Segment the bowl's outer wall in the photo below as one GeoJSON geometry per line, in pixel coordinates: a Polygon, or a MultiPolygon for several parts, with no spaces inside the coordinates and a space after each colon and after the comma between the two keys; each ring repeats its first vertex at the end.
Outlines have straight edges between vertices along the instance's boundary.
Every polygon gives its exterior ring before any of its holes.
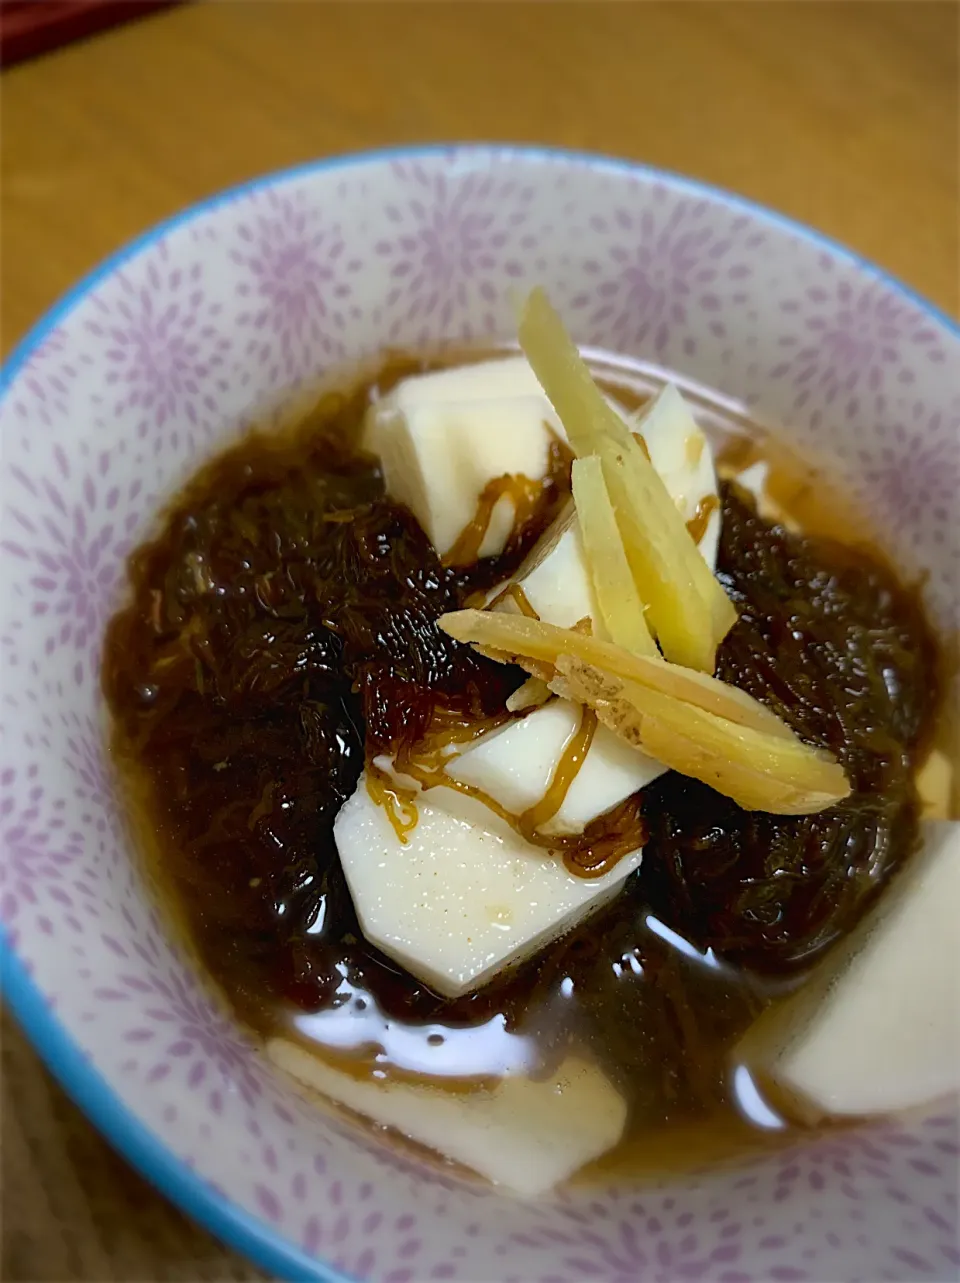
{"type": "Polygon", "coordinates": [[[324,369],[382,348],[511,335],[510,290],[542,282],[581,341],[654,360],[743,400],[757,417],[787,425],[799,451],[824,460],[873,513],[902,564],[926,572],[929,605],[944,626],[956,626],[958,563],[955,499],[960,478],[960,337],[951,323],[870,266],[785,220],[683,179],[593,157],[495,148],[442,148],[325,162],[230,193],[149,234],[80,287],[22,346],[7,368],[2,405],[2,892],[6,995],[67,1087],[128,1155],[195,1215],[278,1274],[413,1283],[422,1279],[582,1281],[941,1278],[957,1276],[957,1111],[953,1102],[911,1119],[836,1135],[731,1174],[703,1174],[666,1190],[570,1190],[555,1202],[530,1207],[415,1163],[315,1110],[264,1063],[170,941],[129,853],[107,755],[97,671],[104,625],[121,594],[124,558],[163,500],[209,452],[324,369]]]}

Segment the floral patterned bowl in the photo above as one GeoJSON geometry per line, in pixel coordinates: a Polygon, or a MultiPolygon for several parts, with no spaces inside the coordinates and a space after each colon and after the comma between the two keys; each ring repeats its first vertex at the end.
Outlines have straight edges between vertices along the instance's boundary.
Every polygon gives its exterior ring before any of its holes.
{"type": "Polygon", "coordinates": [[[946,626],[956,622],[958,548],[953,509],[960,480],[960,331],[927,304],[844,249],[742,200],[660,172],[590,156],[467,146],[370,155],[318,163],[226,193],[150,232],[80,284],[21,345],[6,367],[2,403],[2,917],[5,996],[61,1082],[123,1153],[185,1209],[277,1275],[319,1280],[651,1283],[655,1280],[938,1279],[957,1276],[958,1114],[952,1101],[911,1119],[839,1133],[733,1172],[705,1173],[659,1189],[575,1189],[533,1206],[409,1159],[309,1107],[221,1010],[156,915],[125,842],[105,751],[97,668],[103,627],[121,592],[124,557],[165,495],[268,401],[303,384],[325,366],[391,345],[510,334],[507,286],[523,280],[544,282],[581,341],[657,360],[748,404],[757,415],[789,425],[800,450],[828,457],[858,497],[871,503],[903,563],[926,570],[929,606],[946,626]]]}

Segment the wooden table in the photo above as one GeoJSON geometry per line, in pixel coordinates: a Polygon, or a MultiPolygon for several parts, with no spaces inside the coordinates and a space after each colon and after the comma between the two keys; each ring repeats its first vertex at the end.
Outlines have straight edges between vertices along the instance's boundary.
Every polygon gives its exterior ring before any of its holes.
{"type": "MultiPolygon", "coordinates": [[[[10,71],[2,79],[2,344],[6,350],[76,278],[124,240],[186,204],[249,176],[325,154],[423,140],[515,140],[603,150],[694,174],[776,207],[854,246],[949,311],[958,308],[958,12],[952,3],[731,3],[264,3],[250,0],[175,9],[10,71]]],[[[5,1029],[4,1254],[0,1274],[5,1279],[253,1278],[247,1268],[192,1229],[124,1169],[38,1071],[19,1034],[5,1029]]]]}

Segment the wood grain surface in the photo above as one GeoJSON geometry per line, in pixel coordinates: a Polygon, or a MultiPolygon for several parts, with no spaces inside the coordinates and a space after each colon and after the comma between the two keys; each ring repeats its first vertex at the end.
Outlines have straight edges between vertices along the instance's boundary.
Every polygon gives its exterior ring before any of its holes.
{"type": "MultiPolygon", "coordinates": [[[[2,75],[0,339],[7,350],[71,283],[131,236],[187,204],[255,174],[325,155],[407,142],[462,140],[537,142],[608,152],[687,172],[774,206],[836,237],[890,270],[952,314],[958,309],[958,12],[953,2],[670,2],[564,3],[339,3],[237,0],[173,10],[18,67],[2,75]]],[[[41,1073],[19,1033],[4,1027],[3,1279],[120,1279],[254,1278],[245,1266],[192,1228],[125,1170],[41,1073]]]]}

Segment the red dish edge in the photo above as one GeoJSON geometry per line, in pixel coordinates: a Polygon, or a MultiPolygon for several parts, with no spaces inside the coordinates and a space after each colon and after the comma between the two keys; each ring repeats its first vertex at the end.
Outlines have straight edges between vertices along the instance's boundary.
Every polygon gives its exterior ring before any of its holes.
{"type": "Polygon", "coordinates": [[[0,0],[0,67],[4,68],[103,30],[143,16],[151,12],[181,2],[181,0],[4,0],[0,0]]]}

